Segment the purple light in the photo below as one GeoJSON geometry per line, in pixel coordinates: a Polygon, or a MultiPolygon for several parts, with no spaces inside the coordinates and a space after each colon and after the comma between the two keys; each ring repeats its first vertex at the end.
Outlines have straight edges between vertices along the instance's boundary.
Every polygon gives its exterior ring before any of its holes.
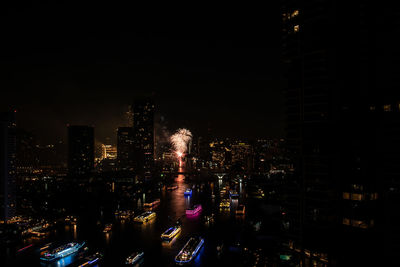
{"type": "Polygon", "coordinates": [[[196,205],[195,204],[194,209],[187,209],[186,211],[186,215],[195,215],[201,211],[202,210],[202,206],[199,204],[200,205],[196,205]]]}

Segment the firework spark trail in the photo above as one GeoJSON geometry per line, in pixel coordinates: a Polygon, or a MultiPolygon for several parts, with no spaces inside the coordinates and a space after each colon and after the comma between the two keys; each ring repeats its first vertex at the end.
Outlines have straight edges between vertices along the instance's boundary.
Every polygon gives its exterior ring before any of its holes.
{"type": "Polygon", "coordinates": [[[173,145],[175,152],[179,158],[183,156],[187,151],[188,145],[189,143],[192,139],[192,133],[187,129],[178,129],[170,138],[171,144],[173,145]]]}

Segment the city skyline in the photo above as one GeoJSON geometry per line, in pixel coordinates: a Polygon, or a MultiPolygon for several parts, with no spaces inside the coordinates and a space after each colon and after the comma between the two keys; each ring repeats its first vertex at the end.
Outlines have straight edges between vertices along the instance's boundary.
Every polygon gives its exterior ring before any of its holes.
{"type": "Polygon", "coordinates": [[[199,6],[193,9],[181,5],[178,13],[124,4],[57,3],[7,4],[0,12],[0,31],[3,40],[0,51],[0,87],[4,88],[0,103],[0,256],[7,266],[117,266],[129,264],[140,266],[253,266],[296,267],[399,266],[400,233],[398,208],[400,204],[400,141],[399,40],[400,12],[387,3],[347,2],[328,0],[281,0],[267,3],[263,8],[252,6],[249,13],[243,3],[236,12],[227,5],[221,10],[209,5],[206,13],[199,6]]]}

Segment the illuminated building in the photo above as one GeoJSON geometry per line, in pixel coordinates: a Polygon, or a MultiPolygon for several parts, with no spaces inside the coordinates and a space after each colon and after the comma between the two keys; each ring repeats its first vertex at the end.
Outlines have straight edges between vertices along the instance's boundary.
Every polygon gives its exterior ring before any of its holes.
{"type": "Polygon", "coordinates": [[[68,171],[71,176],[79,176],[86,175],[90,174],[93,170],[94,166],[94,128],[89,126],[68,126],[68,171]]]}
{"type": "Polygon", "coordinates": [[[134,168],[134,139],[133,128],[131,127],[119,127],[117,133],[117,156],[118,166],[119,170],[128,170],[132,171],[134,168]]]}
{"type": "Polygon", "coordinates": [[[229,167],[230,161],[230,157],[231,149],[228,140],[213,140],[215,141],[209,143],[209,150],[211,155],[211,159],[214,164],[216,164],[220,168],[225,167],[229,167]]]}
{"type": "Polygon", "coordinates": [[[102,144],[102,159],[116,159],[117,157],[117,147],[107,144],[102,144]]]}
{"type": "Polygon", "coordinates": [[[154,164],[154,113],[155,107],[154,103],[152,99],[146,98],[148,99],[144,99],[136,101],[133,106],[133,122],[134,144],[134,151],[136,171],[139,173],[143,174],[146,179],[151,178],[152,171],[154,164]]]}
{"type": "Polygon", "coordinates": [[[242,142],[239,141],[234,144],[232,144],[231,148],[232,162],[232,166],[237,166],[241,168],[245,171],[251,171],[253,168],[253,149],[251,145],[246,143],[242,142]]]}
{"type": "Polygon", "coordinates": [[[0,221],[6,221],[15,216],[16,208],[16,112],[5,112],[0,114],[0,151],[1,155],[0,168],[0,221]]]}

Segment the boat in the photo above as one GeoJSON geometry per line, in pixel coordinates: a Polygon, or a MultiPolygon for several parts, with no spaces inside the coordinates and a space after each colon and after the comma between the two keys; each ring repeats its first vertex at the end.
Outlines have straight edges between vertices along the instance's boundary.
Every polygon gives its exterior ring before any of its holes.
{"type": "Polygon", "coordinates": [[[78,267],[91,266],[98,263],[103,257],[103,255],[101,253],[97,252],[96,253],[88,256],[84,258],[82,264],[78,265],[78,267]]]}
{"type": "Polygon", "coordinates": [[[209,215],[208,215],[203,218],[205,218],[205,222],[208,223],[213,223],[215,220],[215,215],[213,214],[209,215]]]}
{"type": "Polygon", "coordinates": [[[108,233],[111,232],[112,228],[112,224],[106,224],[104,230],[103,231],[104,233],[108,233]]]}
{"type": "Polygon", "coordinates": [[[135,223],[136,222],[145,223],[155,218],[156,217],[156,213],[151,211],[147,211],[145,212],[144,212],[138,216],[134,218],[135,223]]]}
{"type": "Polygon", "coordinates": [[[236,211],[235,210],[236,215],[244,215],[245,213],[245,206],[243,205],[239,205],[236,211]]]}
{"type": "Polygon", "coordinates": [[[186,215],[195,215],[201,211],[202,209],[202,208],[201,204],[197,204],[199,205],[194,205],[194,206],[186,210],[186,215]]]}
{"type": "Polygon", "coordinates": [[[144,258],[144,252],[135,252],[133,253],[129,256],[127,258],[125,262],[125,264],[130,265],[136,264],[137,263],[144,258]]]}
{"type": "Polygon", "coordinates": [[[42,255],[40,259],[44,261],[52,261],[61,258],[63,258],[78,251],[83,245],[84,247],[85,242],[80,243],[74,242],[70,242],[51,250],[47,251],[42,255]]]}
{"type": "Polygon", "coordinates": [[[116,218],[121,220],[125,220],[130,218],[134,215],[134,211],[130,210],[117,210],[115,213],[116,218]]]}
{"type": "Polygon", "coordinates": [[[224,208],[230,208],[230,203],[229,199],[223,199],[220,203],[220,208],[226,209],[224,208]]]}
{"type": "Polygon", "coordinates": [[[180,265],[189,263],[194,259],[195,259],[198,254],[199,250],[200,250],[204,243],[204,239],[200,237],[191,237],[178,254],[175,258],[175,262],[180,265]]]}
{"type": "Polygon", "coordinates": [[[219,256],[223,251],[224,245],[222,241],[221,243],[219,243],[216,247],[217,255],[219,256]]]}
{"type": "Polygon", "coordinates": [[[161,236],[162,239],[166,241],[170,241],[171,240],[178,235],[181,231],[181,227],[179,226],[173,226],[175,227],[171,227],[164,232],[161,236]]]}
{"type": "Polygon", "coordinates": [[[160,199],[158,199],[150,203],[144,203],[143,206],[145,208],[153,208],[159,204],[160,204],[160,199]]]}
{"type": "Polygon", "coordinates": [[[239,196],[239,195],[237,191],[230,191],[229,194],[231,198],[238,198],[239,196]]]}
{"type": "Polygon", "coordinates": [[[192,196],[192,189],[188,188],[187,188],[184,193],[184,196],[192,196]]]}

